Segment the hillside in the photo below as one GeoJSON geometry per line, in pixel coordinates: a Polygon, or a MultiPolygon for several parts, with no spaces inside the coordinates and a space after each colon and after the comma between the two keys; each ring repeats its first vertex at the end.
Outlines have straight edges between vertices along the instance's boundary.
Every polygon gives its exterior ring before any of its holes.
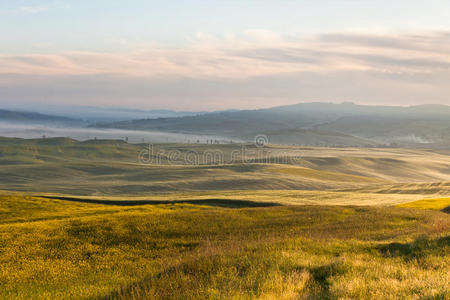
{"type": "Polygon", "coordinates": [[[78,125],[83,123],[80,120],[66,117],[51,115],[44,114],[33,112],[20,111],[6,110],[0,109],[0,122],[5,122],[25,124],[33,124],[56,125],[78,125]]]}
{"type": "Polygon", "coordinates": [[[295,105],[277,107],[266,109],[237,111],[213,113],[175,118],[144,119],[120,122],[97,124],[96,127],[141,130],[146,130],[217,135],[239,138],[250,141],[256,134],[265,134],[271,142],[276,143],[316,146],[348,146],[389,145],[393,144],[412,147],[450,147],[450,107],[442,105],[428,105],[404,107],[358,105],[350,103],[337,104],[325,103],[303,103],[295,105]]]}
{"type": "Polygon", "coordinates": [[[188,191],[220,191],[225,190],[248,191],[254,190],[274,191],[285,190],[322,191],[346,190],[372,194],[413,194],[416,201],[421,195],[444,194],[450,192],[450,157],[443,153],[421,150],[397,149],[319,148],[269,145],[260,149],[251,144],[205,145],[199,144],[156,144],[149,158],[148,145],[140,144],[129,144],[120,140],[93,140],[82,142],[66,138],[52,138],[31,140],[0,138],[0,189],[81,195],[118,195],[139,196],[157,193],[188,191]]]}
{"type": "Polygon", "coordinates": [[[448,299],[449,232],[448,197],[450,193],[450,157],[447,152],[414,149],[334,148],[269,145],[257,147],[253,144],[155,144],[152,152],[145,144],[129,144],[121,140],[90,140],[82,142],[67,138],[28,139],[0,138],[0,289],[0,299],[230,299],[302,299],[448,299]]]}

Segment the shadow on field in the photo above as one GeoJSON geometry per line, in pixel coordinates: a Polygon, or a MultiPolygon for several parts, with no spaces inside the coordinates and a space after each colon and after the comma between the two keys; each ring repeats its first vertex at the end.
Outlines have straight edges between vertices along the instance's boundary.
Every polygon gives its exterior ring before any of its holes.
{"type": "Polygon", "coordinates": [[[401,257],[407,261],[416,259],[420,260],[431,254],[436,255],[445,255],[446,250],[450,245],[450,236],[446,236],[435,239],[430,239],[425,236],[421,236],[414,241],[410,243],[392,243],[385,245],[379,246],[378,248],[381,253],[387,257],[401,257]]]}
{"type": "Polygon", "coordinates": [[[447,207],[441,210],[441,211],[445,213],[450,214],[450,206],[447,206],[447,207]]]}
{"type": "Polygon", "coordinates": [[[330,288],[332,281],[332,277],[344,274],[348,271],[346,265],[340,262],[332,263],[316,267],[305,267],[300,269],[308,271],[311,276],[308,286],[308,290],[306,294],[306,299],[333,299],[330,288]]]}
{"type": "MultiPolygon", "coordinates": [[[[128,299],[183,299],[183,292],[191,290],[193,295],[196,295],[203,299],[200,294],[196,294],[197,289],[201,288],[201,283],[209,280],[208,276],[213,274],[206,274],[201,262],[195,261],[194,262],[181,264],[167,269],[163,272],[148,277],[143,280],[127,285],[123,286],[118,290],[113,292],[108,295],[98,297],[97,300],[128,299]],[[179,298],[172,296],[179,294],[179,298]]],[[[347,266],[339,262],[337,262],[315,267],[309,267],[303,266],[298,268],[299,272],[307,271],[311,276],[305,290],[301,292],[302,299],[314,300],[318,299],[327,300],[335,299],[330,290],[333,276],[342,275],[348,271],[347,266]]],[[[209,259],[206,257],[203,263],[209,259]]]]}
{"type": "Polygon", "coordinates": [[[60,200],[96,204],[123,206],[153,205],[166,204],[191,204],[213,206],[217,207],[232,208],[241,208],[262,207],[266,207],[281,206],[280,204],[271,202],[258,202],[243,200],[235,200],[215,198],[207,199],[198,199],[176,200],[109,200],[93,199],[89,199],[70,197],[42,196],[38,196],[42,198],[60,200]]]}

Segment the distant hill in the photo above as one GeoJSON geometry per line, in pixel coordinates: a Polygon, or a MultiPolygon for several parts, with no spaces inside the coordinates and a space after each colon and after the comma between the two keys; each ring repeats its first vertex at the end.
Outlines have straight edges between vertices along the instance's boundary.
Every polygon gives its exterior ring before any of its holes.
{"type": "Polygon", "coordinates": [[[73,125],[82,123],[82,121],[75,119],[61,116],[49,115],[33,112],[6,110],[0,109],[0,122],[18,123],[25,124],[35,124],[56,125],[54,124],[63,125],[73,125]]]}
{"type": "Polygon", "coordinates": [[[443,105],[426,105],[405,107],[391,106],[378,106],[358,105],[351,103],[334,104],[330,103],[304,103],[294,105],[277,107],[266,109],[221,112],[173,118],[141,119],[129,121],[96,124],[95,127],[190,133],[228,136],[251,141],[256,134],[266,134],[271,142],[289,144],[319,146],[421,146],[431,146],[448,147],[450,143],[450,107],[443,105]]]}
{"type": "Polygon", "coordinates": [[[89,123],[102,122],[113,122],[137,119],[142,119],[144,118],[149,119],[162,117],[166,118],[188,116],[207,113],[205,111],[201,112],[196,112],[178,111],[157,109],[151,110],[146,110],[118,107],[107,107],[85,106],[77,106],[49,105],[41,104],[36,106],[29,106],[26,108],[3,108],[13,111],[33,111],[41,114],[61,116],[84,121],[89,123]]]}

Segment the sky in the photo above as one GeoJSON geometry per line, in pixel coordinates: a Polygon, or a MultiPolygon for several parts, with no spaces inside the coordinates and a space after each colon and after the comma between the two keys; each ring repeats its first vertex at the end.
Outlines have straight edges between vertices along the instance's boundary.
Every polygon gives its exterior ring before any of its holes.
{"type": "Polygon", "coordinates": [[[187,0],[181,1],[123,0],[0,0],[0,107],[34,107],[38,105],[77,105],[114,106],[147,109],[166,109],[195,111],[233,109],[247,109],[316,101],[327,102],[352,102],[375,105],[450,104],[450,1],[399,0],[395,1],[341,0],[305,1],[187,0]]]}

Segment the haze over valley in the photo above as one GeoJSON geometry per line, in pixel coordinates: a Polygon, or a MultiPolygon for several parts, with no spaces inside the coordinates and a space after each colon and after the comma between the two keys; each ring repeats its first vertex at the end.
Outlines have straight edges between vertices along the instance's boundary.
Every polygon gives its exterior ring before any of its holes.
{"type": "MultiPolygon", "coordinates": [[[[58,116],[19,111],[0,110],[0,122],[4,122],[0,129],[0,134],[4,136],[28,138],[51,137],[69,137],[80,140],[85,140],[97,138],[124,139],[128,138],[131,142],[199,142],[204,143],[208,140],[219,140],[223,143],[235,141],[253,141],[256,135],[265,135],[270,143],[309,146],[342,147],[381,147],[450,148],[450,107],[443,105],[425,105],[404,107],[396,106],[367,106],[347,102],[342,104],[324,103],[302,103],[294,105],[255,110],[234,110],[205,113],[199,112],[181,113],[157,110],[149,111],[142,119],[130,119],[129,111],[116,109],[112,115],[94,114],[100,109],[91,109],[90,119],[82,119],[80,113],[69,116],[58,116]]],[[[138,112],[138,117],[145,112],[138,112]]]]}

